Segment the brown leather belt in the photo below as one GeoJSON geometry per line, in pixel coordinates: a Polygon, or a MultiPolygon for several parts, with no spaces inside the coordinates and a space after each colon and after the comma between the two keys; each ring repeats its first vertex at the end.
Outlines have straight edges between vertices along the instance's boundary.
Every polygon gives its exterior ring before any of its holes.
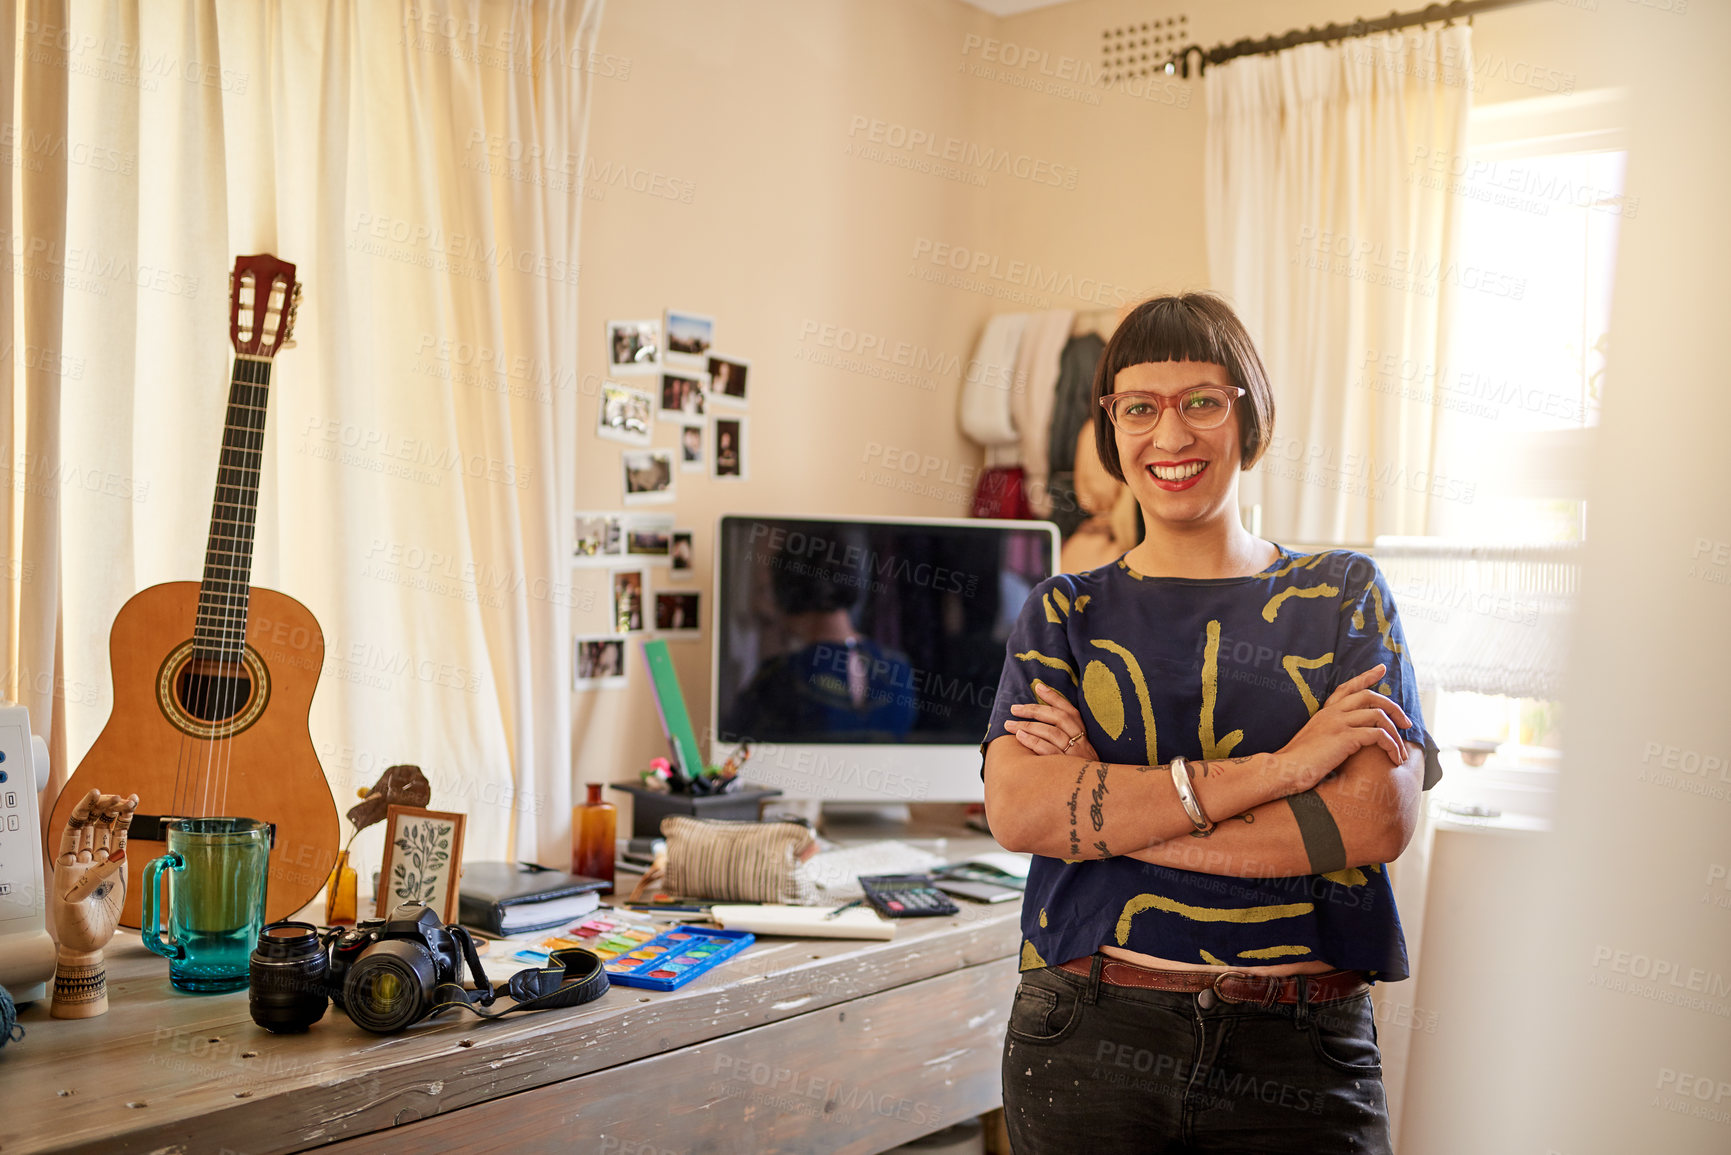
{"type": "MultiPolygon", "coordinates": [[[[1220,1001],[1270,1006],[1276,1003],[1296,1004],[1298,1000],[1299,978],[1304,978],[1309,1003],[1324,1003],[1354,997],[1370,990],[1362,971],[1337,970],[1303,975],[1265,976],[1233,971],[1217,972],[1158,970],[1118,960],[1102,958],[1101,981],[1111,985],[1196,994],[1209,992],[1220,1001]]],[[[1091,973],[1091,955],[1061,963],[1057,968],[1086,978],[1091,973]]],[[[1203,1006],[1212,1005],[1213,999],[1207,999],[1203,1006]]]]}

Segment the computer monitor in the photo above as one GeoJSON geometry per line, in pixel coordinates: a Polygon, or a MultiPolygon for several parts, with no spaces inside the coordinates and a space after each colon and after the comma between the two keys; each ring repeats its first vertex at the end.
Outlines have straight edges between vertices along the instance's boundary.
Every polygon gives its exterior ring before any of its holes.
{"type": "Polygon", "coordinates": [[[753,744],[742,774],[747,783],[777,787],[789,798],[844,802],[978,801],[983,797],[979,756],[1004,660],[1006,640],[1032,587],[1053,573],[1060,545],[1055,525],[1037,521],[728,515],[718,521],[713,608],[714,664],[711,681],[712,761],[718,761],[743,738],[753,744]]]}

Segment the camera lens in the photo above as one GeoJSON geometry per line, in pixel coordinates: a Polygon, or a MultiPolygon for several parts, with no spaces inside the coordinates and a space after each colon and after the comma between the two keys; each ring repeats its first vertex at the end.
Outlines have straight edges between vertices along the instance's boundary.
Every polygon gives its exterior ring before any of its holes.
{"type": "Polygon", "coordinates": [[[331,1003],[339,1009],[344,1009],[343,994],[349,969],[352,965],[376,939],[377,921],[373,920],[362,924],[340,934],[331,946],[329,958],[328,986],[331,1003]]]}
{"type": "Polygon", "coordinates": [[[326,1009],[328,960],[315,928],[308,923],[274,923],[262,929],[249,962],[249,1009],[256,1024],[275,1033],[302,1032],[324,1015],[326,1009]]]}
{"type": "Polygon", "coordinates": [[[388,939],[373,944],[350,966],[344,984],[343,1003],[349,1017],[362,1028],[377,1034],[389,1034],[401,1030],[430,1012],[438,979],[436,963],[430,951],[422,944],[405,940],[388,939]]]}

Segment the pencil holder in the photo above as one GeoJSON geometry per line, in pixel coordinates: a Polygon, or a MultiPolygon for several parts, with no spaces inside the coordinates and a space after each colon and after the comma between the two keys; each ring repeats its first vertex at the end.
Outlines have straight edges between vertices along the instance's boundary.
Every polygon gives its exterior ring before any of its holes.
{"type": "Polygon", "coordinates": [[[613,788],[628,792],[633,796],[632,837],[652,838],[661,836],[661,821],[668,816],[754,822],[760,817],[762,803],[782,795],[781,789],[746,786],[727,793],[704,795],[658,792],[640,786],[614,783],[613,788]]]}

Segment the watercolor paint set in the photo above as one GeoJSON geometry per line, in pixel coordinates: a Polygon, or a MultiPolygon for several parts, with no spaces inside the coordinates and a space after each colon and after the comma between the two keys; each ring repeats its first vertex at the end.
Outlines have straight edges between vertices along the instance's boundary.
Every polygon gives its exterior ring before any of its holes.
{"type": "Polygon", "coordinates": [[[633,949],[605,962],[605,969],[612,984],[664,991],[674,990],[744,950],[755,941],[755,935],[747,932],[689,926],[666,930],[633,949]]]}
{"type": "Polygon", "coordinates": [[[546,967],[549,955],[553,950],[580,947],[594,952],[605,964],[622,955],[636,950],[656,937],[667,925],[645,925],[641,922],[602,915],[595,915],[516,951],[509,957],[512,961],[546,967]]]}

